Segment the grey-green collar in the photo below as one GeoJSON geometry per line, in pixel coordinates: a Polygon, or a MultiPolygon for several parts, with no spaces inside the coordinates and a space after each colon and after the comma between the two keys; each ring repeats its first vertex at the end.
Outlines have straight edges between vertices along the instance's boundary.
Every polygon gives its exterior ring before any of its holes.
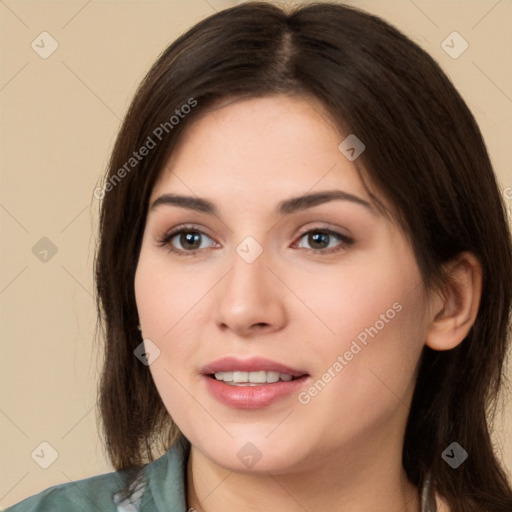
{"type": "MultiPolygon", "coordinates": [[[[186,495],[186,486],[187,462],[191,444],[185,439],[181,437],[164,455],[145,467],[130,487],[132,491],[131,497],[122,502],[114,496],[118,512],[187,512],[186,495]]],[[[437,512],[437,505],[431,485],[431,478],[428,474],[421,493],[421,512],[437,512]]]]}

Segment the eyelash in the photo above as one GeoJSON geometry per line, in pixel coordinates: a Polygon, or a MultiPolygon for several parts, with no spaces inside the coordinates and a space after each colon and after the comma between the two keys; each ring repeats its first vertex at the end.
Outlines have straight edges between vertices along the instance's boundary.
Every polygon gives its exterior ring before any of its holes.
{"type": "MultiPolygon", "coordinates": [[[[202,249],[198,249],[191,251],[185,251],[175,248],[170,242],[175,236],[185,233],[193,233],[203,235],[209,238],[207,234],[199,230],[192,226],[180,226],[178,227],[157,240],[157,245],[161,247],[167,246],[168,251],[179,256],[193,256],[202,249]]],[[[328,250],[324,249],[305,249],[315,253],[332,254],[352,245],[354,240],[340,233],[327,228],[314,228],[306,231],[300,234],[298,239],[299,241],[306,235],[313,233],[319,233],[337,238],[341,243],[336,248],[328,250]]]]}

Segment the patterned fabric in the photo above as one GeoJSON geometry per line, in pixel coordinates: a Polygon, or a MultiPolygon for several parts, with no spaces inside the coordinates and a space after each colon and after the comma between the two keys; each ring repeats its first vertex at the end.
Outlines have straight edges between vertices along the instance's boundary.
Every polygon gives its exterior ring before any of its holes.
{"type": "Polygon", "coordinates": [[[113,500],[117,507],[117,512],[139,512],[143,494],[146,491],[147,485],[142,473],[139,473],[138,477],[133,481],[129,487],[129,496],[123,500],[119,492],[114,495],[113,500]]]}

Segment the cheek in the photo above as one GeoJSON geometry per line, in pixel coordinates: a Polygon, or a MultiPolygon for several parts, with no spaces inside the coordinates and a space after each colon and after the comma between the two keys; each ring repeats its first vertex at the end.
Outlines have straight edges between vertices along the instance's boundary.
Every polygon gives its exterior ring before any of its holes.
{"type": "Polygon", "coordinates": [[[162,343],[174,336],[177,331],[181,331],[185,328],[198,325],[198,306],[208,293],[215,280],[205,278],[200,268],[189,268],[175,263],[171,264],[165,250],[156,253],[142,250],[135,277],[135,293],[140,322],[143,328],[143,336],[158,340],[162,343]]]}
{"type": "Polygon", "coordinates": [[[197,304],[206,291],[201,289],[201,279],[193,279],[194,273],[180,271],[178,265],[169,265],[165,254],[156,254],[148,250],[142,250],[139,260],[135,277],[135,294],[138,313],[144,339],[149,340],[157,346],[160,351],[159,356],[150,364],[149,369],[156,387],[165,407],[175,422],[181,425],[187,421],[188,411],[191,406],[191,395],[186,391],[189,387],[189,377],[185,372],[185,361],[190,361],[194,352],[193,339],[199,337],[185,331],[197,326],[197,304]]]}
{"type": "Polygon", "coordinates": [[[149,368],[158,391],[167,409],[176,421],[185,421],[181,418],[193,401],[187,390],[190,386],[190,378],[196,378],[193,362],[198,349],[198,341],[205,337],[202,334],[206,318],[204,308],[206,296],[219,277],[205,278],[204,272],[174,263],[172,265],[165,251],[156,252],[142,249],[135,277],[135,290],[136,302],[144,339],[149,339],[159,348],[160,354],[151,364],[149,368]]]}
{"type": "Polygon", "coordinates": [[[359,255],[335,269],[329,266],[319,267],[312,274],[305,276],[303,272],[290,277],[294,292],[307,308],[296,320],[303,323],[310,332],[316,331],[318,342],[317,349],[328,352],[349,350],[352,341],[358,339],[363,345],[370,340],[384,339],[389,332],[391,342],[409,329],[408,320],[416,312],[414,324],[421,324],[421,312],[426,305],[421,294],[423,288],[420,275],[412,256],[405,255],[397,266],[397,255],[394,250],[387,253],[359,255]]]}
{"type": "Polygon", "coordinates": [[[344,421],[347,417],[347,411],[357,412],[357,417],[348,415],[349,423],[370,424],[378,418],[388,414],[402,402],[406,403],[413,388],[416,367],[424,345],[424,336],[426,328],[424,313],[426,305],[421,278],[414,260],[404,257],[399,266],[391,255],[335,274],[317,275],[316,286],[307,293],[305,286],[301,292],[307,295],[308,306],[319,316],[308,323],[308,329],[323,334],[312,339],[317,340],[312,358],[315,380],[311,388],[305,390],[301,403],[309,403],[316,409],[315,418],[326,413],[344,421]]]}

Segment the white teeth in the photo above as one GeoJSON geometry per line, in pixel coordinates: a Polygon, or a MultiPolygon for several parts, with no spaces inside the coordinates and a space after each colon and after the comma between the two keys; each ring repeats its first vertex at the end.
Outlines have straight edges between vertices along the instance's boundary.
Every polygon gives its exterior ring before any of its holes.
{"type": "Polygon", "coordinates": [[[279,380],[287,382],[293,380],[292,376],[288,374],[284,374],[274,371],[257,371],[253,372],[236,371],[232,372],[217,372],[214,374],[216,380],[222,381],[228,383],[233,383],[233,385],[240,384],[262,384],[279,382],[279,380]]]}
{"type": "Polygon", "coordinates": [[[249,373],[248,372],[236,371],[234,372],[233,373],[233,382],[238,383],[248,382],[249,373]]]}
{"type": "Polygon", "coordinates": [[[217,372],[215,373],[215,377],[217,380],[221,380],[227,382],[233,382],[234,377],[233,372],[217,372]]]}
{"type": "Polygon", "coordinates": [[[248,381],[251,383],[264,383],[267,381],[266,372],[264,371],[260,371],[258,372],[250,372],[249,375],[248,381]]]}
{"type": "Polygon", "coordinates": [[[268,383],[274,383],[279,381],[279,372],[278,372],[271,371],[267,372],[267,379],[266,379],[268,383]]]}

